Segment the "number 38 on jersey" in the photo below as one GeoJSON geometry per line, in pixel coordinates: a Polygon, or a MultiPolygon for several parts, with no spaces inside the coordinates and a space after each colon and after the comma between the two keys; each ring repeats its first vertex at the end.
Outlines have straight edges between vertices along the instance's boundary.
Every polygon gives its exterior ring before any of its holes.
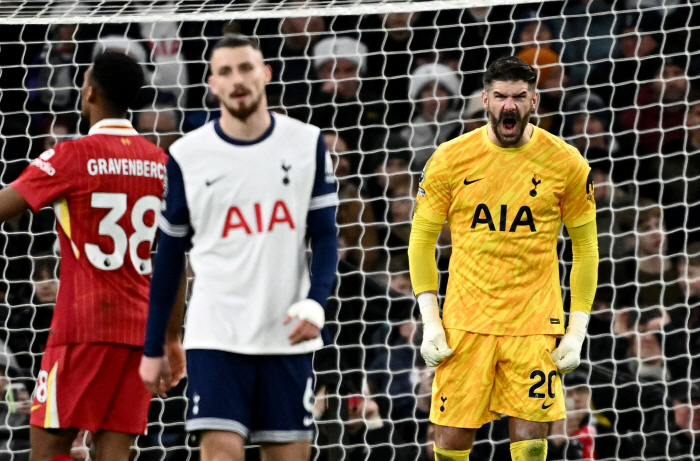
{"type": "Polygon", "coordinates": [[[139,274],[146,275],[151,273],[152,267],[150,256],[150,249],[153,243],[157,228],[157,222],[155,218],[159,212],[160,202],[158,197],[151,195],[142,196],[135,203],[128,218],[134,231],[129,236],[119,222],[128,210],[126,193],[104,193],[94,192],[91,197],[91,207],[109,210],[99,223],[98,231],[99,235],[108,237],[113,243],[113,252],[109,253],[103,252],[97,243],[85,243],[84,248],[86,256],[92,265],[99,269],[109,271],[117,270],[124,265],[127,252],[134,267],[139,274]],[[148,246],[148,257],[142,259],[138,253],[139,246],[145,242],[148,246]]]}

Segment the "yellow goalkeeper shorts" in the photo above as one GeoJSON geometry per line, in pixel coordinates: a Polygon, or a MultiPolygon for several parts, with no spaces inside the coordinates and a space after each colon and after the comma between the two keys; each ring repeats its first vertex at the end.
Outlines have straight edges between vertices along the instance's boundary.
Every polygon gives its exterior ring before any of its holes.
{"type": "Polygon", "coordinates": [[[444,426],[463,428],[477,428],[504,415],[536,422],[549,422],[566,418],[565,402],[560,377],[550,356],[555,347],[556,337],[549,335],[515,336],[493,336],[452,329],[446,329],[447,344],[455,352],[437,367],[432,390],[432,403],[430,419],[433,423],[444,426]]]}

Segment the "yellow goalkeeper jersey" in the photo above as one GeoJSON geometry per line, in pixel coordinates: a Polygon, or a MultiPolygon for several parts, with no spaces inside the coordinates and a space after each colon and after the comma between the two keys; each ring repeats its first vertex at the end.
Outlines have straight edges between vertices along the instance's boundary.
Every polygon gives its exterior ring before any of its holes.
{"type": "Polygon", "coordinates": [[[558,138],[535,126],[530,140],[522,147],[509,149],[499,148],[490,141],[485,126],[440,145],[427,164],[420,181],[415,213],[436,223],[448,221],[452,236],[452,254],[449,267],[449,279],[443,313],[443,327],[484,334],[503,335],[564,334],[564,323],[556,244],[562,221],[569,227],[578,227],[595,219],[595,204],[590,169],[578,150],[558,138]]]}

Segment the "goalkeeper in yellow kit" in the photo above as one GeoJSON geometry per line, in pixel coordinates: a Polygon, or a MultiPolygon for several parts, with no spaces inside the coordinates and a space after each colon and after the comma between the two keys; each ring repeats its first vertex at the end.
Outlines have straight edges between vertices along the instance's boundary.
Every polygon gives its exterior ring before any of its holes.
{"type": "Polygon", "coordinates": [[[512,459],[545,461],[549,423],[566,417],[564,397],[558,373],[568,373],[578,366],[596,284],[598,256],[593,187],[587,163],[573,146],[527,122],[537,106],[536,73],[530,65],[515,57],[504,57],[491,64],[485,73],[482,99],[491,123],[440,145],[427,164],[420,182],[409,247],[410,273],[423,318],[424,335],[421,353],[429,365],[436,367],[430,419],[435,425],[435,460],[467,460],[477,428],[505,414],[509,416],[512,459]],[[571,276],[571,312],[565,334],[556,244],[562,220],[572,240],[574,261],[571,276]],[[453,240],[446,299],[441,320],[436,295],[438,280],[434,254],[436,238],[447,220],[453,240]],[[556,349],[556,338],[564,335],[556,349]]]}

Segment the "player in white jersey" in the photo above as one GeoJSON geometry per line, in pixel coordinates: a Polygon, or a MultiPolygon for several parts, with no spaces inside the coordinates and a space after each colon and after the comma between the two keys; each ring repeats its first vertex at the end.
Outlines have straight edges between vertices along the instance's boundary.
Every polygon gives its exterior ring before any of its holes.
{"type": "Polygon", "coordinates": [[[243,460],[246,439],[262,445],[263,460],[309,460],[312,435],[313,382],[312,353],[323,345],[319,334],[325,320],[324,309],[334,281],[338,255],[335,211],[338,201],[331,161],[319,128],[268,111],[264,88],[272,74],[255,44],[246,37],[229,35],[218,41],[212,50],[210,87],[220,100],[222,118],[186,135],[171,146],[167,172],[167,185],[159,226],[162,230],[154,268],[145,348],[140,371],[145,385],[154,392],[162,392],[170,380],[167,358],[164,353],[165,332],[183,269],[184,252],[191,246],[190,261],[196,277],[188,309],[184,346],[187,358],[189,405],[186,430],[200,431],[201,460],[243,460]],[[307,268],[307,237],[312,247],[311,268],[307,268]]]}

